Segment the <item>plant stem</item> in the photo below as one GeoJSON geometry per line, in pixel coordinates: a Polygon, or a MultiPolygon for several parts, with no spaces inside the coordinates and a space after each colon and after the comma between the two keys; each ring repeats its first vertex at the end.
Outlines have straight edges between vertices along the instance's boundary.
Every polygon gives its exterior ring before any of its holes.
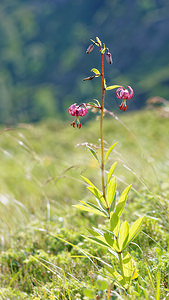
{"type": "Polygon", "coordinates": [[[110,216],[110,210],[106,199],[105,186],[104,169],[104,152],[103,135],[103,122],[104,104],[105,93],[104,78],[104,67],[103,58],[103,54],[100,46],[101,56],[101,71],[102,89],[102,100],[101,111],[100,126],[100,130],[101,148],[101,173],[102,185],[103,197],[106,203],[108,213],[110,216]]]}
{"type": "Polygon", "coordinates": [[[121,274],[123,278],[124,282],[125,280],[125,278],[123,268],[122,255],[121,251],[120,253],[118,253],[120,265],[121,274]]]}

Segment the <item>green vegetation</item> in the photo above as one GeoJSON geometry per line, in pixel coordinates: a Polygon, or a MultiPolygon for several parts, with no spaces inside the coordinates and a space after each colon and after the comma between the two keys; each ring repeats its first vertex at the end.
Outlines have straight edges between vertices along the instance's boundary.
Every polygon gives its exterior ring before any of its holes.
{"type": "MultiPolygon", "coordinates": [[[[102,262],[92,256],[100,257],[109,263],[115,263],[110,253],[99,245],[84,241],[83,235],[88,235],[87,228],[93,224],[98,223],[101,217],[79,211],[71,206],[81,200],[92,199],[90,192],[86,192],[83,180],[79,179],[81,175],[90,178],[97,186],[101,185],[97,161],[90,155],[85,143],[91,143],[98,153],[98,122],[90,122],[82,126],[81,130],[74,130],[66,123],[51,120],[35,125],[20,124],[15,128],[1,129],[0,142],[1,147],[0,182],[1,191],[0,198],[0,210],[1,214],[0,231],[1,254],[0,259],[1,270],[0,275],[0,299],[75,299],[94,299],[96,293],[103,299],[103,294],[109,283],[109,278],[103,273],[102,262]]],[[[133,182],[132,188],[128,199],[124,217],[130,224],[143,215],[147,216],[142,227],[142,232],[130,246],[130,251],[137,263],[139,277],[134,282],[133,286],[134,294],[131,299],[160,299],[166,299],[169,292],[168,271],[168,250],[169,246],[168,207],[169,188],[168,179],[168,152],[169,142],[167,138],[169,119],[162,117],[156,111],[141,111],[137,113],[130,113],[120,119],[108,118],[104,120],[105,148],[118,141],[118,143],[109,157],[108,162],[111,166],[113,162],[118,161],[115,173],[117,177],[117,186],[119,193],[128,185],[133,182]]],[[[116,288],[117,295],[113,299],[117,299],[122,292],[116,288]]]]}

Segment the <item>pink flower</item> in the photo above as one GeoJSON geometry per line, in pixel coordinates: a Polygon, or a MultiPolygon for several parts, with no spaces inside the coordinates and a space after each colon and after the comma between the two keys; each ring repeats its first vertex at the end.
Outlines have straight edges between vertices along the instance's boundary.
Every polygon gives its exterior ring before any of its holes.
{"type": "Polygon", "coordinates": [[[123,109],[121,110],[126,111],[127,109],[126,99],[127,100],[129,100],[133,98],[134,94],[134,93],[133,89],[129,86],[126,87],[130,90],[129,91],[123,87],[118,88],[116,92],[116,94],[117,98],[122,99],[124,100],[122,101],[121,105],[119,105],[120,110],[123,109]]]}
{"type": "Polygon", "coordinates": [[[75,116],[75,120],[71,123],[71,127],[72,125],[75,129],[75,125],[77,124],[77,126],[80,130],[81,126],[81,124],[79,120],[79,116],[83,117],[84,116],[87,114],[87,108],[85,103],[83,103],[79,105],[78,105],[75,103],[73,104],[69,107],[68,112],[72,115],[70,116],[75,116]]]}

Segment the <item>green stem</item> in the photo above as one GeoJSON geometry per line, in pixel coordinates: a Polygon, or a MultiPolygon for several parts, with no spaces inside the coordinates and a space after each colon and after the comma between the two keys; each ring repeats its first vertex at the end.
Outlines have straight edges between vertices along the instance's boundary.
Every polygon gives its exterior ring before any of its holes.
{"type": "Polygon", "coordinates": [[[103,58],[103,54],[100,47],[101,55],[101,71],[102,89],[102,100],[101,111],[100,126],[100,130],[101,148],[101,173],[102,185],[103,197],[105,201],[107,208],[108,213],[110,216],[110,209],[107,202],[106,198],[105,187],[104,169],[104,152],[103,135],[103,122],[104,104],[105,93],[104,78],[104,67],[103,58]]]}
{"type": "Polygon", "coordinates": [[[121,274],[123,278],[124,282],[125,280],[125,278],[123,268],[122,255],[121,251],[120,253],[118,253],[120,265],[121,274]]]}

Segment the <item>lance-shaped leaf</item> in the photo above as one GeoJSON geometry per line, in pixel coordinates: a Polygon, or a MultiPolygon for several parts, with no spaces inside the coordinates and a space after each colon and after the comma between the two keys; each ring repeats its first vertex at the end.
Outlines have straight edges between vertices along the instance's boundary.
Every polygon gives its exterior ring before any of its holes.
{"type": "Polygon", "coordinates": [[[126,203],[127,197],[132,185],[129,186],[125,189],[121,195],[121,196],[117,204],[116,208],[115,213],[120,217],[124,209],[126,203]]]}
{"type": "Polygon", "coordinates": [[[95,68],[93,68],[92,67],[91,72],[93,72],[97,75],[95,76],[100,76],[101,75],[99,70],[95,68]]]}
{"type": "Polygon", "coordinates": [[[95,40],[90,39],[95,45],[99,47],[99,46],[98,42],[94,41],[95,40]]]}
{"type": "Polygon", "coordinates": [[[110,207],[114,199],[117,185],[116,182],[116,177],[115,177],[111,179],[108,185],[107,194],[106,198],[107,200],[108,206],[110,207]]]}
{"type": "Polygon", "coordinates": [[[129,225],[127,221],[126,221],[124,222],[123,222],[120,228],[118,239],[118,241],[120,252],[123,251],[123,250],[125,247],[127,243],[129,235],[129,225]]]}
{"type": "Polygon", "coordinates": [[[81,176],[84,181],[85,181],[91,186],[95,187],[93,183],[87,178],[83,176],[81,176]]]}
{"type": "Polygon", "coordinates": [[[125,282],[129,284],[131,280],[134,270],[134,268],[131,256],[130,255],[128,252],[125,252],[123,255],[122,263],[123,265],[123,269],[125,280],[125,282]]]}
{"type": "Polygon", "coordinates": [[[81,201],[81,203],[83,203],[85,205],[89,205],[89,206],[102,212],[108,217],[109,216],[107,211],[104,210],[104,209],[100,204],[99,202],[99,207],[95,205],[94,204],[89,202],[85,202],[81,201]]]}
{"type": "Polygon", "coordinates": [[[102,46],[102,44],[99,38],[97,36],[96,39],[99,45],[102,46]]]}
{"type": "Polygon", "coordinates": [[[110,90],[115,89],[121,87],[120,85],[111,85],[113,86],[109,86],[105,89],[107,90],[110,90]]]}
{"type": "Polygon", "coordinates": [[[116,193],[115,191],[115,195],[113,200],[110,206],[110,212],[114,212],[115,207],[116,203],[116,193]]]}
{"type": "Polygon", "coordinates": [[[101,106],[100,102],[96,99],[92,99],[95,101],[96,101],[97,104],[100,108],[101,106]]]}
{"type": "Polygon", "coordinates": [[[89,105],[95,106],[96,105],[95,102],[88,102],[88,106],[89,105]]]}
{"type": "Polygon", "coordinates": [[[105,234],[104,232],[104,237],[107,243],[111,246],[113,246],[114,242],[114,239],[112,235],[107,232],[105,234]]]}
{"type": "Polygon", "coordinates": [[[142,217],[140,218],[133,223],[129,231],[128,245],[131,241],[132,241],[134,240],[141,230],[141,227],[144,217],[142,217]]]}
{"type": "Polygon", "coordinates": [[[88,228],[87,227],[88,232],[95,237],[98,237],[99,235],[99,233],[92,229],[88,228]]]}
{"type": "Polygon", "coordinates": [[[97,228],[93,227],[93,230],[98,233],[98,235],[103,237],[103,231],[97,228]]]}
{"type": "Polygon", "coordinates": [[[108,248],[108,251],[115,256],[115,257],[118,261],[118,253],[112,249],[108,248]]]}
{"type": "Polygon", "coordinates": [[[110,229],[115,235],[117,237],[119,231],[120,223],[118,215],[115,213],[111,213],[110,218],[110,229]]]}
{"type": "Polygon", "coordinates": [[[107,160],[114,147],[115,147],[118,142],[117,142],[113,144],[108,150],[105,155],[105,164],[107,160]]]}
{"type": "Polygon", "coordinates": [[[104,232],[104,237],[106,241],[109,245],[111,247],[117,252],[119,252],[119,248],[117,243],[115,239],[114,238],[110,233],[106,232],[105,234],[104,232]]]}
{"type": "Polygon", "coordinates": [[[106,242],[104,238],[104,237],[101,236],[97,237],[87,237],[82,235],[84,238],[98,244],[108,248],[109,246],[106,242]]]}
{"type": "Polygon", "coordinates": [[[116,270],[109,266],[105,265],[104,267],[109,273],[112,277],[115,282],[113,283],[115,284],[121,288],[121,286],[122,288],[124,284],[124,280],[123,278],[116,270]]]}
{"type": "Polygon", "coordinates": [[[111,167],[108,174],[107,179],[107,185],[108,185],[112,175],[113,175],[115,169],[117,165],[117,162],[115,162],[111,167]]]}
{"type": "Polygon", "coordinates": [[[97,189],[93,183],[87,178],[83,176],[81,176],[83,179],[85,181],[91,186],[87,187],[94,195],[101,203],[105,208],[105,201],[103,197],[103,195],[99,189],[97,189]]]}
{"type": "Polygon", "coordinates": [[[81,201],[82,204],[83,202],[83,205],[72,205],[75,207],[81,210],[89,212],[95,214],[100,215],[106,217],[108,216],[106,214],[101,211],[99,210],[101,209],[96,208],[98,209],[91,208],[93,207],[89,205],[84,202],[81,201]]]}
{"type": "Polygon", "coordinates": [[[95,150],[88,146],[87,147],[92,155],[99,163],[100,164],[98,157],[95,151],[95,150]]]}
{"type": "Polygon", "coordinates": [[[102,205],[103,203],[104,208],[106,204],[102,194],[96,187],[95,187],[90,186],[86,188],[101,202],[102,205]]]}

